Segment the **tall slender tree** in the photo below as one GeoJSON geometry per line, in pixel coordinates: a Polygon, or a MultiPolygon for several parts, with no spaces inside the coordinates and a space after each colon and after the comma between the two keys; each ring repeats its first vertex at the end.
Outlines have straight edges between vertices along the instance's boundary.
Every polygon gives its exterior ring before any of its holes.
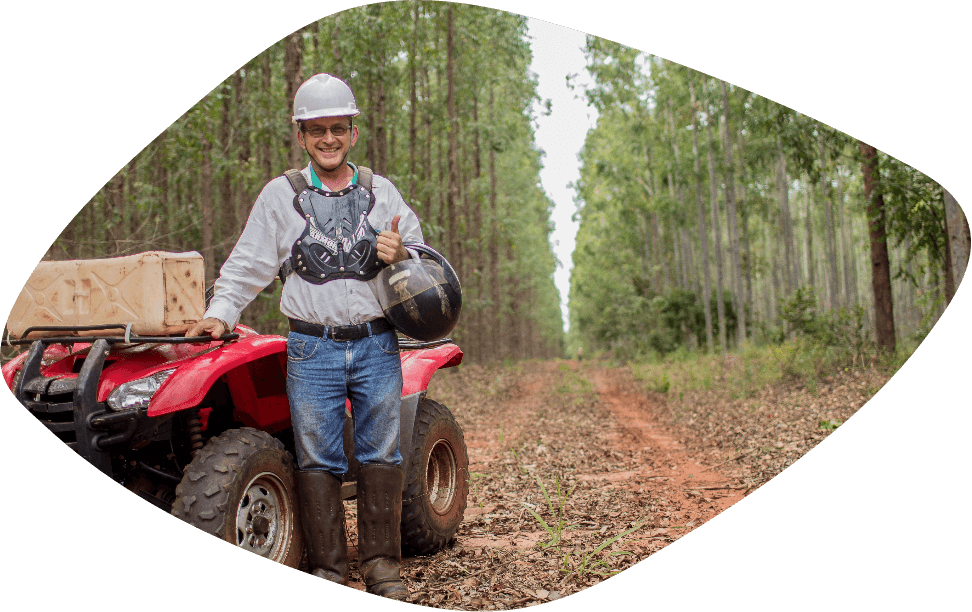
{"type": "Polygon", "coordinates": [[[729,99],[728,90],[725,82],[720,79],[723,107],[723,147],[727,213],[730,242],[730,253],[733,301],[736,316],[737,344],[741,344],[746,341],[747,332],[741,269],[739,230],[737,220],[737,210],[735,186],[735,165],[733,164],[729,99]]]}
{"type": "Polygon", "coordinates": [[[892,298],[890,265],[885,225],[884,197],[879,187],[878,155],[874,147],[861,142],[859,145],[862,158],[862,169],[864,184],[864,191],[869,219],[869,227],[875,331],[877,346],[880,351],[894,353],[896,346],[896,341],[892,298]]]}
{"type": "Polygon", "coordinates": [[[692,121],[692,138],[693,170],[695,181],[695,192],[698,215],[698,228],[700,249],[701,265],[703,275],[702,292],[702,300],[705,317],[706,343],[708,351],[713,351],[713,329],[710,303],[711,291],[711,278],[708,237],[703,200],[699,154],[698,137],[699,125],[694,82],[694,78],[689,77],[688,82],[690,94],[692,121]]]}

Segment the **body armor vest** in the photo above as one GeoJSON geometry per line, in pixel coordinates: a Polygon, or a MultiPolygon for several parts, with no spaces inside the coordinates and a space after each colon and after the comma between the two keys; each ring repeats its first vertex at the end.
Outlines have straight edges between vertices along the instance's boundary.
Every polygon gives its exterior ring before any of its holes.
{"type": "Polygon", "coordinates": [[[377,232],[370,224],[367,217],[374,205],[375,198],[371,190],[363,185],[352,185],[340,191],[332,192],[305,185],[303,189],[298,190],[293,203],[295,208],[306,220],[305,227],[299,239],[292,248],[288,268],[306,281],[317,285],[341,278],[348,279],[369,280],[375,277],[385,264],[377,257],[377,232]]]}

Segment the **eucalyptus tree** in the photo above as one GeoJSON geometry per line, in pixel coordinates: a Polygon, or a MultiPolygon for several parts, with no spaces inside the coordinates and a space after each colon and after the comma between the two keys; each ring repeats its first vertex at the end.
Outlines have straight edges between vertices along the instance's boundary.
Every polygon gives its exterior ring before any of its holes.
{"type": "Polygon", "coordinates": [[[884,198],[880,185],[877,149],[862,142],[859,144],[862,161],[862,173],[864,178],[865,196],[869,218],[872,279],[872,288],[874,297],[875,327],[877,345],[879,350],[894,353],[896,343],[891,287],[890,264],[886,237],[886,215],[884,198]]]}
{"type": "Polygon", "coordinates": [[[702,178],[700,168],[698,138],[699,124],[695,91],[695,79],[693,75],[689,75],[687,79],[690,95],[690,111],[692,119],[692,144],[693,172],[695,188],[695,196],[698,214],[698,227],[699,241],[701,248],[701,264],[703,276],[702,295],[703,307],[705,315],[706,342],[708,350],[711,352],[713,348],[713,330],[710,304],[711,286],[711,272],[709,262],[709,239],[702,194],[702,178]]]}
{"type": "Polygon", "coordinates": [[[727,350],[726,319],[725,305],[722,297],[724,264],[722,241],[722,234],[718,201],[718,185],[716,177],[716,161],[715,149],[717,145],[713,138],[712,126],[714,114],[709,103],[708,80],[706,76],[702,81],[702,106],[705,116],[706,134],[707,163],[709,183],[709,196],[712,230],[714,241],[714,260],[716,268],[716,298],[718,321],[718,331],[720,347],[723,352],[727,350]]]}
{"type": "Polygon", "coordinates": [[[727,85],[723,80],[719,81],[722,99],[723,121],[722,128],[724,164],[723,168],[727,209],[727,217],[730,241],[730,255],[732,282],[732,291],[734,299],[734,307],[737,317],[737,344],[741,345],[747,338],[744,294],[743,293],[741,257],[739,231],[735,185],[736,167],[733,162],[731,133],[732,129],[730,119],[731,115],[727,85]]]}
{"type": "MultiPolygon", "coordinates": [[[[235,72],[170,127],[105,186],[59,240],[51,256],[104,256],[154,248],[175,250],[202,249],[211,279],[238,236],[253,200],[268,180],[303,161],[295,155],[291,105],[293,89],[314,72],[331,72],[349,82],[365,112],[356,119],[362,134],[353,159],[391,178],[421,217],[428,243],[444,252],[461,271],[468,306],[456,334],[471,360],[501,359],[515,350],[520,357],[560,354],[562,343],[558,295],[552,279],[556,264],[550,245],[549,200],[538,186],[541,155],[533,140],[531,117],[537,83],[528,70],[530,59],[525,17],[478,7],[427,2],[403,2],[363,6],[311,23],[276,43],[235,72]],[[512,330],[507,341],[496,342],[496,329],[512,330]]],[[[270,286],[243,314],[243,323],[270,331],[283,327],[270,286]]]]}

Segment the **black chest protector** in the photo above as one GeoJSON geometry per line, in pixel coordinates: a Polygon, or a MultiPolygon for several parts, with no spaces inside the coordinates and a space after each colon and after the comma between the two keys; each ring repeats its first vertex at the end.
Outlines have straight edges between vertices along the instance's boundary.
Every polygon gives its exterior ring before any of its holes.
{"type": "Polygon", "coordinates": [[[370,187],[371,172],[366,168],[359,168],[359,183],[335,192],[324,190],[308,185],[299,172],[286,174],[297,192],[293,202],[295,210],[305,218],[305,228],[291,250],[291,256],[280,271],[282,281],[292,271],[308,282],[318,285],[337,279],[371,280],[385,265],[377,256],[377,232],[370,224],[367,217],[376,202],[370,187]]]}

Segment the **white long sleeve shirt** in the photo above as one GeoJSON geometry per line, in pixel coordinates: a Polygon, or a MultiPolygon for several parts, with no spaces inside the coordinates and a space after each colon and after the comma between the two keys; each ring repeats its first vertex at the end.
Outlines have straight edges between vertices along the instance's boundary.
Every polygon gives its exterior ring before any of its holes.
{"type": "MultiPolygon", "coordinates": [[[[222,267],[215,285],[215,292],[205,316],[217,318],[229,324],[231,330],[238,323],[241,311],[273,280],[284,261],[290,257],[292,245],[298,240],[307,222],[293,207],[294,191],[286,177],[280,176],[269,182],[258,197],[236,246],[222,267]]],[[[312,284],[292,273],[283,288],[280,309],[285,316],[323,325],[339,326],[363,323],[383,316],[380,305],[367,281],[352,279],[335,279],[321,285],[312,284]]],[[[372,188],[376,202],[367,220],[377,232],[390,230],[392,219],[400,214],[399,229],[403,244],[424,243],[418,218],[406,203],[394,185],[382,176],[374,175],[372,188]]],[[[310,185],[310,165],[301,171],[310,185]]]]}

